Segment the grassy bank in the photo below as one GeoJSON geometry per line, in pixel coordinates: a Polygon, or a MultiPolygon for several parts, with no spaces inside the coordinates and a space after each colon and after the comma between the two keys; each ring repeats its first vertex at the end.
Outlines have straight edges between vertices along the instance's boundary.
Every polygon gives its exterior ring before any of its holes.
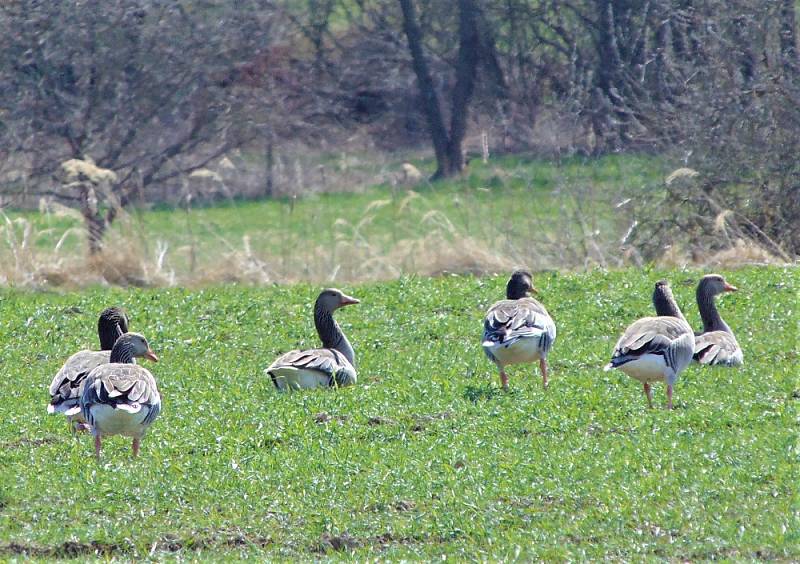
{"type": "Polygon", "coordinates": [[[87,272],[98,272],[111,282],[158,284],[232,281],[342,280],[354,281],[391,279],[405,273],[483,272],[508,269],[515,264],[529,264],[538,269],[620,265],[619,242],[632,221],[625,209],[615,209],[615,204],[641,187],[661,180],[666,172],[656,158],[628,155],[614,155],[598,159],[572,158],[556,162],[505,156],[485,164],[474,160],[463,179],[411,186],[383,184],[349,193],[309,194],[300,198],[226,203],[202,208],[135,210],[124,221],[118,222],[109,237],[105,264],[87,269],[83,256],[86,243],[78,212],[11,214],[0,249],[8,280],[15,283],[87,283],[87,272]]]}

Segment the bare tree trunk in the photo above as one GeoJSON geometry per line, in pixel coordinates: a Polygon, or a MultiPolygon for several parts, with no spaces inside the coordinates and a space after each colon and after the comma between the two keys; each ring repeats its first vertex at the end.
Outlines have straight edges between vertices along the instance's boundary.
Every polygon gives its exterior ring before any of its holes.
{"type": "Polygon", "coordinates": [[[780,42],[783,68],[786,76],[791,76],[797,73],[798,69],[798,58],[797,35],[796,28],[797,24],[795,0],[782,0],[780,14],[780,42]]]}
{"type": "Polygon", "coordinates": [[[94,188],[87,182],[83,182],[79,189],[81,208],[81,213],[84,219],[84,224],[87,232],[88,250],[90,256],[95,255],[101,251],[103,246],[102,243],[107,226],[105,219],[99,212],[97,198],[94,188]]]}
{"type": "Polygon", "coordinates": [[[736,55],[739,63],[739,68],[743,82],[743,87],[749,87],[755,78],[757,70],[757,61],[750,37],[747,32],[753,24],[752,20],[743,15],[734,18],[733,29],[733,38],[739,51],[736,55]]]}
{"type": "Polygon", "coordinates": [[[592,125],[598,144],[597,150],[603,151],[609,143],[616,145],[620,132],[613,131],[610,113],[616,114],[619,122],[618,128],[624,127],[625,116],[618,113],[617,109],[622,91],[619,87],[619,76],[622,65],[621,58],[617,42],[615,10],[613,0],[598,0],[594,3],[597,8],[598,18],[596,34],[596,43],[599,56],[596,68],[595,79],[596,94],[594,103],[592,125]]]}
{"type": "Polygon", "coordinates": [[[482,67],[489,76],[490,84],[495,96],[503,101],[507,101],[509,97],[508,86],[507,82],[499,61],[499,56],[497,52],[495,34],[493,29],[484,12],[478,7],[479,12],[477,18],[478,39],[480,43],[480,49],[479,56],[482,67]]]}
{"type": "Polygon", "coordinates": [[[440,105],[428,64],[424,56],[422,45],[422,34],[417,22],[413,0],[399,0],[403,15],[403,25],[412,59],[413,68],[417,78],[418,88],[421,96],[438,165],[437,176],[443,168],[447,168],[448,152],[448,140],[440,105]]]}
{"type": "Polygon", "coordinates": [[[655,37],[654,36],[655,49],[655,90],[652,94],[653,98],[659,102],[664,101],[673,102],[670,82],[668,77],[672,74],[670,66],[671,66],[670,48],[674,43],[672,32],[671,20],[668,13],[660,13],[656,8],[655,37]]]}
{"type": "Polygon", "coordinates": [[[274,153],[272,136],[270,136],[267,141],[266,154],[266,178],[265,195],[269,197],[274,195],[274,153]]]}
{"type": "Polygon", "coordinates": [[[456,72],[456,83],[454,88],[451,115],[450,137],[448,145],[449,165],[449,170],[437,171],[436,177],[445,177],[457,174],[464,168],[463,140],[466,134],[469,114],[469,105],[474,89],[476,68],[479,56],[480,42],[477,26],[477,9],[474,0],[459,0],[459,51],[456,72]]]}
{"type": "Polygon", "coordinates": [[[456,83],[453,90],[450,130],[449,135],[446,129],[439,100],[427,62],[424,56],[422,34],[418,25],[413,0],[399,0],[403,15],[404,28],[412,58],[412,62],[427,119],[437,161],[437,170],[431,179],[438,179],[452,176],[460,173],[464,166],[463,144],[468,122],[469,106],[474,89],[475,76],[480,50],[480,38],[477,25],[478,17],[478,9],[474,0],[459,0],[459,50],[456,68],[456,83]]]}

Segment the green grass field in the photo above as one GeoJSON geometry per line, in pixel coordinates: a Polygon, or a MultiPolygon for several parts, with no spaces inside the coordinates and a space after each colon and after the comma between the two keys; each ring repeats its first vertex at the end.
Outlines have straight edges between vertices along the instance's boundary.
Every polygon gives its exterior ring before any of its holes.
{"type": "MultiPolygon", "coordinates": [[[[0,290],[0,356],[4,385],[0,440],[0,557],[163,559],[173,558],[348,559],[598,559],[800,559],[798,324],[798,269],[753,267],[724,273],[741,291],[723,298],[720,308],[745,350],[745,366],[740,369],[686,369],[676,387],[676,410],[648,409],[639,384],[620,373],[601,371],[621,330],[637,317],[649,314],[653,282],[667,276],[692,325],[700,325],[693,294],[701,271],[627,271],[536,275],[535,282],[560,331],[551,356],[551,387],[546,393],[533,367],[511,368],[511,392],[501,393],[496,371],[479,349],[482,316],[491,303],[502,296],[506,277],[406,277],[394,282],[344,286],[363,303],[337,315],[356,350],[360,381],[354,388],[279,395],[261,372],[280,351],[317,344],[310,309],[319,286],[224,287],[146,290],[91,289],[72,294],[0,290]],[[90,436],[71,437],[63,417],[46,415],[47,385],[65,358],[76,349],[96,345],[96,313],[111,303],[125,305],[132,319],[131,329],[145,333],[162,361],[148,366],[159,380],[164,406],[136,461],[131,458],[128,439],[107,439],[101,464],[95,463],[90,436]]],[[[663,406],[664,386],[656,386],[655,399],[663,406]]]]}
{"type": "MultiPolygon", "coordinates": [[[[189,209],[159,207],[145,211],[132,209],[128,220],[116,223],[108,239],[109,252],[125,256],[133,248],[132,262],[143,262],[151,274],[157,261],[160,274],[171,273],[179,283],[239,281],[332,280],[361,281],[392,279],[403,273],[471,272],[480,264],[505,270],[512,264],[536,264],[538,268],[573,268],[595,263],[606,267],[604,254],[619,248],[619,240],[632,222],[628,208],[614,209],[615,203],[663,180],[670,168],[653,156],[613,155],[597,159],[571,158],[555,161],[508,156],[492,160],[488,165],[474,160],[464,177],[432,184],[425,182],[412,187],[383,185],[364,187],[349,193],[309,194],[295,200],[230,201],[219,205],[189,209]]],[[[79,213],[77,218],[31,212],[10,212],[9,218],[25,222],[0,229],[0,264],[13,265],[21,263],[23,272],[53,270],[52,264],[82,259],[86,244],[79,213]]],[[[423,161],[419,166],[428,172],[431,164],[423,161]]]]}

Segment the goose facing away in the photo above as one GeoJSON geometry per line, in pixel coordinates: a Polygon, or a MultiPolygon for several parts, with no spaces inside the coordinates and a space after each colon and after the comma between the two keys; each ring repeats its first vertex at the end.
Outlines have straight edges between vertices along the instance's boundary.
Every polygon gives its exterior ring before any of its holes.
{"type": "Polygon", "coordinates": [[[629,376],[642,382],[648,402],[648,406],[652,408],[651,382],[664,381],[667,385],[668,408],[673,409],[672,397],[674,384],[680,374],[691,361],[694,350],[694,334],[677,305],[668,283],[662,280],[656,283],[653,295],[653,302],[658,316],[641,318],[628,327],[616,344],[611,360],[604,370],[619,369],[629,376]]]}
{"type": "Polygon", "coordinates": [[[532,276],[528,271],[518,270],[513,273],[507,284],[505,300],[499,301],[492,305],[485,317],[482,344],[485,353],[498,367],[503,388],[508,390],[508,378],[505,372],[505,366],[515,364],[539,362],[544,388],[548,387],[548,370],[546,357],[556,337],[556,325],[543,305],[528,294],[532,291],[539,292],[532,286],[532,276]]]}
{"type": "Polygon", "coordinates": [[[85,422],[79,406],[80,392],[80,386],[90,371],[97,366],[108,363],[113,346],[118,337],[128,331],[128,320],[123,310],[118,307],[109,307],[102,311],[98,320],[98,332],[101,351],[84,350],[74,353],[65,363],[52,380],[49,389],[51,399],[48,408],[48,413],[61,413],[65,415],[74,429],[85,429],[85,422]]]}
{"type": "Polygon", "coordinates": [[[703,332],[695,336],[694,360],[705,365],[739,366],[743,364],[743,353],[732,331],[719,314],[714,301],[715,296],[727,292],[734,292],[739,290],[727,282],[720,274],[710,274],[703,277],[697,287],[696,295],[698,306],[703,323],[703,332]]]}
{"type": "Polygon", "coordinates": [[[322,291],[315,302],[314,313],[315,326],[322,343],[322,348],[306,350],[293,350],[277,358],[265,371],[277,389],[281,390],[347,386],[355,384],[357,380],[353,348],[333,317],[333,312],[342,307],[360,303],[358,299],[349,296],[337,289],[327,289],[322,291]]]}
{"type": "Polygon", "coordinates": [[[134,357],[142,357],[157,362],[158,358],[153,352],[144,336],[137,333],[127,333],[119,337],[112,350],[109,363],[94,368],[87,376],[83,386],[80,398],[80,406],[83,416],[90,426],[95,439],[95,452],[99,461],[102,438],[111,435],[122,435],[133,438],[132,447],[134,457],[138,455],[141,439],[160,412],[161,402],[155,379],[148,370],[133,363],[134,357]]]}

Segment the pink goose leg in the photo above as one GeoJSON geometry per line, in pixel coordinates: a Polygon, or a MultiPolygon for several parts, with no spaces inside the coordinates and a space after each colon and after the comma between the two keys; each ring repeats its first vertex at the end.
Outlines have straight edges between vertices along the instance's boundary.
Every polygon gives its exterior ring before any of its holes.
{"type": "Polygon", "coordinates": [[[644,392],[648,401],[648,405],[651,410],[653,406],[652,403],[652,397],[651,388],[650,384],[645,382],[644,384],[643,382],[644,392]]]}
{"type": "Polygon", "coordinates": [[[500,374],[501,382],[503,390],[508,390],[508,378],[502,366],[498,369],[500,370],[500,374]]]}
{"type": "Polygon", "coordinates": [[[539,362],[542,375],[543,385],[545,391],[548,387],[548,370],[546,360],[542,357],[539,362]]]}

